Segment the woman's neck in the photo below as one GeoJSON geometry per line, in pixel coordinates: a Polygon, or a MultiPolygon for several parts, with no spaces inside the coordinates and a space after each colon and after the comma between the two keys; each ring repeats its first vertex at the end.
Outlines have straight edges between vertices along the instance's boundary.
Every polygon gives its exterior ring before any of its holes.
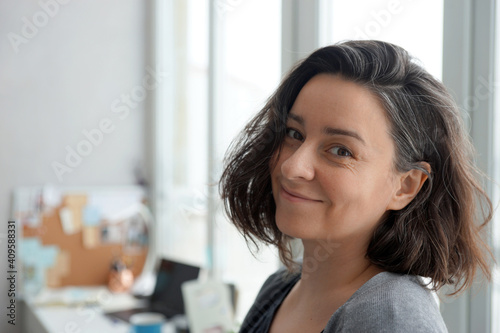
{"type": "Polygon", "coordinates": [[[300,284],[297,286],[301,294],[317,297],[327,296],[328,293],[348,292],[355,291],[371,278],[383,270],[372,264],[366,257],[366,247],[362,246],[358,243],[353,242],[349,245],[337,243],[330,241],[303,241],[304,247],[304,251],[300,284]]]}
{"type": "Polygon", "coordinates": [[[365,251],[360,247],[359,242],[351,246],[345,246],[333,242],[311,241],[303,241],[304,247],[304,253],[302,267],[302,275],[300,279],[291,290],[279,308],[271,327],[271,332],[299,332],[308,331],[319,332],[323,329],[334,312],[340,307],[367,281],[382,270],[371,264],[365,257],[365,251]]]}

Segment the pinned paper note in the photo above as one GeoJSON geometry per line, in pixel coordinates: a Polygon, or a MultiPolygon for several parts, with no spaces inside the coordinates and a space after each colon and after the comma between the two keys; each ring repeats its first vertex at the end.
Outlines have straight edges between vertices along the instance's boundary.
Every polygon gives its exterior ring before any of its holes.
{"type": "Polygon", "coordinates": [[[35,237],[31,237],[33,238],[22,238],[20,241],[20,247],[22,250],[20,253],[20,257],[23,262],[23,264],[34,265],[35,265],[36,261],[36,255],[39,251],[41,247],[41,244],[39,238],[35,237]]]}
{"type": "Polygon", "coordinates": [[[25,271],[24,280],[25,293],[36,293],[43,287],[46,285],[46,271],[50,268],[55,265],[56,259],[59,253],[59,247],[53,245],[47,246],[43,246],[37,237],[27,238],[21,239],[20,247],[22,250],[20,253],[20,258],[25,271]]]}
{"type": "Polygon", "coordinates": [[[76,227],[74,222],[73,213],[69,208],[64,207],[60,209],[59,214],[63,230],[65,234],[72,234],[77,232],[78,231],[76,227]]]}
{"type": "Polygon", "coordinates": [[[83,208],[85,207],[87,200],[87,195],[80,195],[74,194],[72,195],[68,195],[64,196],[63,201],[64,208],[70,210],[72,214],[72,222],[74,229],[77,232],[81,230],[83,224],[82,221],[83,208]]]}
{"type": "Polygon", "coordinates": [[[101,220],[100,211],[99,207],[90,205],[88,205],[84,207],[83,212],[83,222],[85,226],[97,226],[101,220]]]}
{"type": "Polygon", "coordinates": [[[85,226],[82,230],[82,234],[83,244],[85,248],[93,248],[99,245],[100,241],[100,228],[98,227],[91,227],[85,226]]]}
{"type": "Polygon", "coordinates": [[[55,265],[47,270],[46,273],[47,286],[52,287],[59,287],[62,285],[61,280],[64,277],[70,272],[70,254],[66,251],[63,250],[58,253],[56,258],[55,265]]]}
{"type": "Polygon", "coordinates": [[[59,206],[61,203],[62,196],[60,190],[54,186],[50,185],[47,185],[43,187],[42,192],[42,200],[44,208],[44,210],[50,210],[54,208],[59,206]]]}
{"type": "Polygon", "coordinates": [[[38,264],[45,267],[50,267],[55,265],[56,258],[59,252],[59,247],[54,245],[50,245],[48,246],[44,246],[41,248],[41,252],[38,259],[38,264]]]}

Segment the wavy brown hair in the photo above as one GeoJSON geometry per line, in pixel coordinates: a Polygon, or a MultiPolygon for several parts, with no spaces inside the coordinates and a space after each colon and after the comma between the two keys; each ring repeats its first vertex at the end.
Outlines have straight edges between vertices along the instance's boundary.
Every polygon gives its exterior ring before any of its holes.
{"type": "Polygon", "coordinates": [[[482,173],[474,166],[474,150],[466,131],[458,108],[444,85],[426,71],[401,47],[379,41],[349,41],[319,49],[295,66],[285,78],[263,108],[248,124],[231,146],[226,156],[224,172],[219,184],[227,215],[248,241],[256,245],[259,241],[277,246],[282,262],[289,268],[293,267],[289,238],[278,229],[275,220],[275,204],[272,193],[270,170],[273,155],[280,150],[285,134],[288,114],[302,87],[314,76],[321,73],[335,74],[369,89],[383,104],[389,120],[391,133],[396,147],[394,166],[400,172],[418,169],[427,174],[428,179],[412,202],[399,211],[391,211],[377,227],[368,247],[366,256],[374,264],[387,271],[429,277],[435,290],[446,284],[453,284],[457,293],[471,286],[478,266],[489,280],[491,252],[481,236],[481,230],[492,218],[492,204],[479,182],[482,173]],[[427,162],[431,167],[430,174],[420,162],[427,162]]]}

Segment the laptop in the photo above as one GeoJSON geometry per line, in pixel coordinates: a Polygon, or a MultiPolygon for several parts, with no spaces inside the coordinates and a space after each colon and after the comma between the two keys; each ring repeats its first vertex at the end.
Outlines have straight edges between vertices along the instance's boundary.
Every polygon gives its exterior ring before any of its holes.
{"type": "Polygon", "coordinates": [[[144,307],[105,313],[108,316],[120,319],[127,322],[133,314],[147,312],[154,312],[163,314],[168,319],[180,314],[185,314],[184,304],[181,287],[184,282],[197,279],[200,271],[200,267],[190,265],[166,259],[161,259],[157,270],[155,287],[153,293],[146,300],[146,306],[144,307]]]}

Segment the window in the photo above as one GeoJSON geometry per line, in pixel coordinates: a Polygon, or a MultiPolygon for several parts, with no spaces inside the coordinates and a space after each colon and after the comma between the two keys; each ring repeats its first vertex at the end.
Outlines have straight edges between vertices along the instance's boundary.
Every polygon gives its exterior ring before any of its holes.
{"type": "MultiPolygon", "coordinates": [[[[281,0],[226,1],[226,7],[217,11],[217,17],[220,21],[221,31],[219,50],[220,75],[219,99],[220,103],[217,108],[215,136],[217,161],[221,161],[230,143],[253,115],[263,107],[267,99],[278,85],[281,77],[281,0]]],[[[253,302],[257,293],[265,279],[278,268],[279,259],[274,248],[263,248],[256,258],[253,257],[243,239],[220,212],[216,221],[215,248],[215,259],[216,265],[225,281],[234,281],[238,287],[240,302],[237,316],[242,319],[253,302]]]]}
{"type": "Polygon", "coordinates": [[[442,77],[443,24],[443,0],[401,1],[395,0],[366,0],[358,1],[324,0],[321,9],[320,44],[325,45],[349,39],[376,39],[390,42],[403,47],[422,62],[423,66],[432,74],[439,79],[442,77]]]}
{"type": "Polygon", "coordinates": [[[157,201],[161,206],[156,212],[159,228],[156,239],[156,248],[160,254],[201,265],[206,265],[207,227],[206,219],[207,195],[207,153],[206,144],[208,132],[207,122],[208,66],[208,1],[189,1],[159,2],[158,12],[163,12],[166,17],[160,15],[158,21],[158,66],[166,67],[167,81],[157,96],[156,142],[157,168],[159,174],[156,185],[158,189],[157,201]]]}
{"type": "Polygon", "coordinates": [[[277,269],[279,260],[275,250],[263,247],[256,257],[251,254],[244,240],[225,216],[221,210],[217,184],[222,168],[222,160],[229,145],[250,118],[262,108],[266,100],[278,85],[281,74],[281,0],[255,0],[251,1],[229,0],[175,0],[167,2],[158,1],[157,8],[157,59],[162,66],[168,68],[169,76],[162,91],[158,92],[156,110],[156,215],[158,222],[156,238],[156,249],[159,254],[188,262],[199,264],[209,269],[212,276],[235,284],[238,292],[237,320],[241,321],[251,305],[265,278],[277,269]],[[210,199],[214,196],[215,209],[210,208],[210,199]],[[215,164],[210,164],[210,159],[215,159],[215,164]]]}

